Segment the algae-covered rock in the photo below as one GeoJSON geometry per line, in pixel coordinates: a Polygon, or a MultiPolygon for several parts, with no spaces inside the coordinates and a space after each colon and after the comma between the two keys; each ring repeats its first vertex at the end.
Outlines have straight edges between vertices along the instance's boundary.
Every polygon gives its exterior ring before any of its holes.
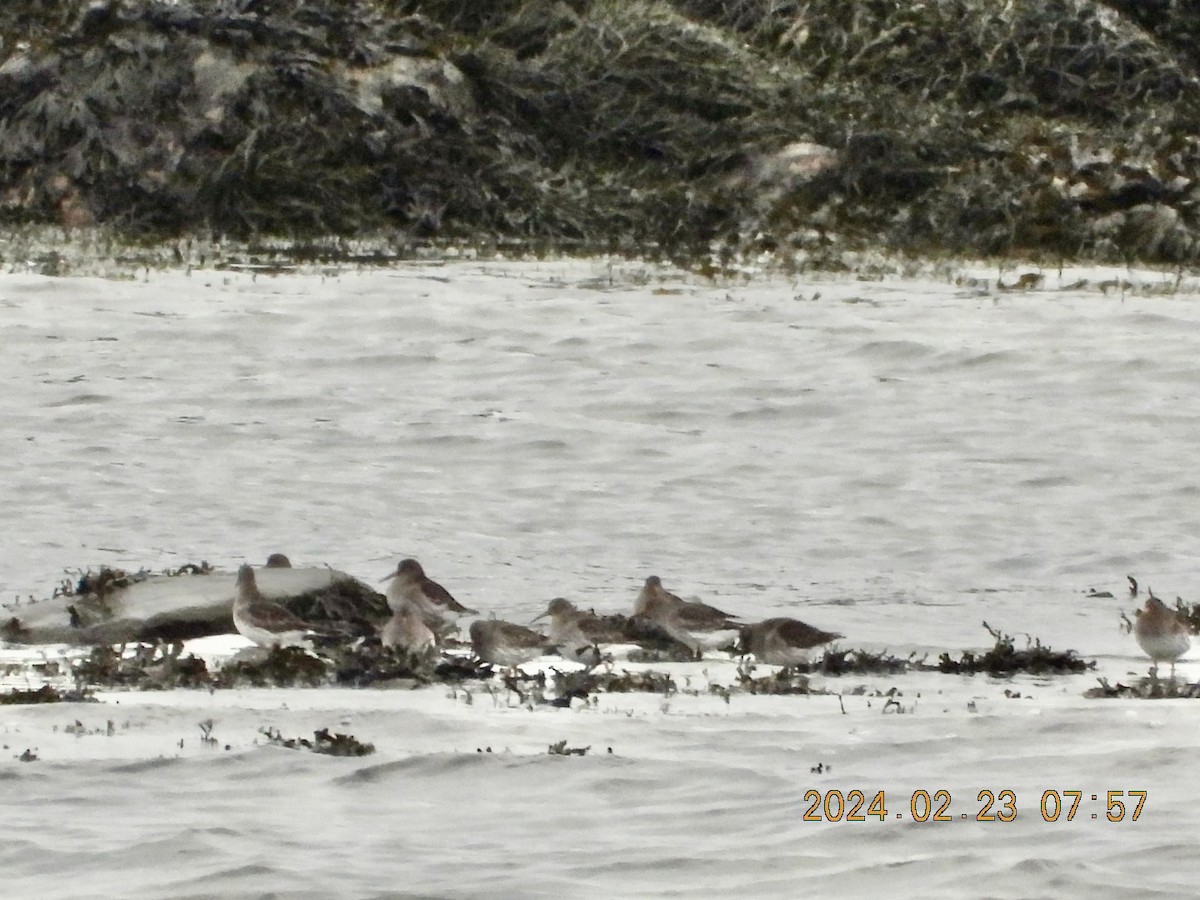
{"type": "Polygon", "coordinates": [[[828,0],[293,0],[287,4],[262,0],[6,0],[0,14],[0,222],[109,226],[128,238],[386,236],[399,254],[419,243],[622,251],[697,260],[721,251],[771,250],[834,265],[840,250],[876,245],[893,250],[1192,263],[1200,252],[1200,83],[1194,65],[1200,13],[1192,3],[1131,0],[963,0],[917,3],[828,0]]]}

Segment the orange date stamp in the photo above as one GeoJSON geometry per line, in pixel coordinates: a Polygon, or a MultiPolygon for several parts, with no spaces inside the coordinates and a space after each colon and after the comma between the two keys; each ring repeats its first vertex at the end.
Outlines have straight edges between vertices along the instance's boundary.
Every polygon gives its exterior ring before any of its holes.
{"type": "MultiPolygon", "coordinates": [[[[805,809],[801,820],[819,822],[865,822],[872,818],[880,821],[908,819],[919,823],[970,820],[981,822],[1012,822],[1017,819],[1019,808],[1017,794],[1012,790],[980,790],[968,812],[956,807],[952,792],[943,789],[934,791],[919,789],[900,799],[908,804],[897,810],[894,799],[890,808],[886,791],[880,790],[870,795],[858,788],[845,792],[835,789],[822,792],[811,788],[804,795],[805,809]]],[[[1111,790],[1102,795],[1071,789],[1063,790],[1049,789],[1042,792],[1036,814],[1046,823],[1071,822],[1077,820],[1138,821],[1149,794],[1146,790],[1111,790]]]]}

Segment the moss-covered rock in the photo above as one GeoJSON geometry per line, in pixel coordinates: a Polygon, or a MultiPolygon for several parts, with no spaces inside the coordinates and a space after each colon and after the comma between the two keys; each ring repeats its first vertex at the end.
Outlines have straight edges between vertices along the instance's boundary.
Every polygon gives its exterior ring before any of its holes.
{"type": "Polygon", "coordinates": [[[896,250],[1191,263],[1197,255],[1200,89],[1194,66],[1200,11],[1166,0],[1053,0],[1035,5],[986,0],[917,3],[829,0],[446,0],[187,0],[12,0],[0,11],[0,222],[111,226],[128,238],[225,235],[246,239],[388,234],[398,254],[424,242],[671,254],[697,260],[717,246],[731,252],[769,250],[835,265],[841,250],[870,245],[896,250]],[[823,148],[804,165],[786,161],[796,145],[823,148]]]}

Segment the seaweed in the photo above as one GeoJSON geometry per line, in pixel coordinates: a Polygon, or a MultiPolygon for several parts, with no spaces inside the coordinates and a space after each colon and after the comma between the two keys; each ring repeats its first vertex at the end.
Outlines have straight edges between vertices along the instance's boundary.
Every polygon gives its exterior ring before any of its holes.
{"type": "Polygon", "coordinates": [[[573,756],[585,756],[590,749],[590,745],[586,747],[568,747],[566,738],[552,744],[548,745],[547,753],[550,755],[573,756]]]}
{"type": "Polygon", "coordinates": [[[479,660],[473,656],[444,656],[436,662],[434,669],[434,677],[437,682],[455,684],[470,680],[481,680],[491,678],[495,671],[494,665],[479,660]]]}
{"type": "Polygon", "coordinates": [[[376,623],[387,620],[390,614],[385,596],[352,578],[339,578],[328,585],[283,600],[284,606],[303,620],[336,632],[330,635],[336,640],[344,640],[348,637],[374,635],[378,631],[376,623]]]}
{"type": "Polygon", "coordinates": [[[632,672],[623,669],[622,671],[594,671],[577,673],[575,679],[568,675],[560,687],[560,691],[574,691],[579,697],[596,693],[629,693],[633,692],[661,694],[667,697],[679,690],[673,677],[666,673],[650,671],[632,672]]]}
{"type": "Polygon", "coordinates": [[[329,663],[337,683],[360,687],[378,683],[407,679],[422,685],[437,681],[453,681],[452,666],[447,664],[448,677],[439,676],[444,661],[430,653],[411,653],[398,649],[383,648],[376,639],[347,645],[328,645],[321,648],[321,654],[329,663]]]}
{"type": "Polygon", "coordinates": [[[90,691],[82,690],[60,690],[46,683],[38,688],[29,690],[13,689],[0,694],[0,705],[17,705],[40,704],[64,702],[96,702],[90,691]]]}
{"type": "Polygon", "coordinates": [[[0,638],[6,641],[13,642],[18,642],[22,641],[24,635],[28,634],[28,629],[23,626],[19,618],[15,616],[10,616],[0,627],[0,638]]]}
{"type": "Polygon", "coordinates": [[[517,671],[504,674],[502,681],[506,689],[517,697],[518,703],[525,706],[543,705],[568,708],[573,700],[587,700],[603,693],[654,693],[668,697],[678,692],[678,685],[669,674],[651,671],[631,672],[626,670],[618,671],[607,669],[585,669],[573,671],[547,673],[543,671],[528,674],[517,671]]]}
{"type": "Polygon", "coordinates": [[[856,674],[895,674],[909,669],[923,667],[923,660],[917,660],[914,655],[907,658],[898,658],[885,651],[877,653],[860,649],[854,650],[827,649],[816,662],[807,667],[795,667],[801,671],[806,671],[833,676],[856,674]]]}
{"type": "Polygon", "coordinates": [[[330,681],[330,664],[298,647],[290,646],[284,647],[276,646],[267,651],[264,658],[257,660],[234,660],[223,666],[215,675],[213,683],[216,687],[227,688],[244,686],[263,687],[320,686],[330,681]]]}
{"type": "Polygon", "coordinates": [[[136,688],[146,690],[167,690],[177,688],[212,688],[213,680],[205,662],[192,654],[182,656],[182,644],[160,644],[137,644],[132,655],[126,655],[126,645],[103,645],[92,648],[88,655],[73,664],[72,674],[78,686],[136,688]]]}
{"type": "Polygon", "coordinates": [[[325,755],[351,757],[360,757],[375,753],[375,745],[360,741],[355,736],[338,733],[332,733],[326,728],[316,730],[311,741],[304,738],[284,738],[277,728],[267,727],[259,730],[265,736],[269,744],[289,749],[302,749],[325,755]]]}
{"type": "Polygon", "coordinates": [[[756,678],[752,677],[753,666],[741,666],[738,671],[738,687],[748,693],[754,695],[790,695],[827,694],[831,691],[812,687],[808,675],[798,671],[793,667],[783,668],[769,675],[756,678]]]}
{"type": "Polygon", "coordinates": [[[1178,597],[1176,599],[1176,609],[1177,613],[1187,626],[1192,634],[1200,633],[1200,603],[1189,604],[1178,597]]]}
{"type": "Polygon", "coordinates": [[[1019,650],[1015,649],[1013,637],[992,628],[984,621],[983,626],[995,640],[994,646],[979,657],[971,651],[964,651],[956,661],[948,652],[940,655],[937,670],[949,674],[971,674],[984,673],[994,676],[1009,676],[1020,673],[1039,675],[1079,674],[1095,667],[1095,662],[1082,659],[1073,650],[1056,651],[1032,637],[1028,639],[1026,648],[1019,650]]]}
{"type": "Polygon", "coordinates": [[[1172,678],[1165,680],[1152,676],[1138,680],[1135,684],[1128,685],[1118,682],[1114,685],[1105,678],[1098,678],[1098,685],[1085,691],[1083,696],[1090,699],[1200,699],[1200,683],[1193,683],[1178,681],[1172,678]]]}

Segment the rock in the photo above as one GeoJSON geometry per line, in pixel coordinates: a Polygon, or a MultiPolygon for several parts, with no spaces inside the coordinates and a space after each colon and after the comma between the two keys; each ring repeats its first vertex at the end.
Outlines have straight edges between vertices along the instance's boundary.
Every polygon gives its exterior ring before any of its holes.
{"type": "MultiPolygon", "coordinates": [[[[72,593],[15,609],[1,627],[4,639],[18,643],[106,644],[128,641],[179,640],[234,631],[231,610],[236,592],[236,577],[234,572],[191,568],[178,574],[127,573],[109,568],[82,577],[72,593]]],[[[386,613],[386,604],[381,595],[345,573],[327,568],[261,568],[255,568],[258,586],[265,596],[287,604],[294,601],[310,606],[325,593],[344,596],[347,592],[369,598],[376,597],[386,613]]],[[[379,614],[368,598],[358,618],[370,621],[379,614]]]]}
{"type": "Polygon", "coordinates": [[[218,123],[224,118],[226,99],[236,96],[246,82],[260,68],[253,64],[240,62],[231,54],[218,47],[210,47],[201,52],[192,63],[192,79],[197,103],[207,121],[218,123]]]}
{"type": "Polygon", "coordinates": [[[377,116],[399,98],[411,94],[419,96],[425,105],[456,120],[466,119],[475,112],[475,105],[469,84],[464,74],[450,61],[442,59],[402,56],[398,56],[385,64],[371,67],[353,67],[344,69],[344,76],[356,90],[356,106],[367,115],[377,116]]]}

